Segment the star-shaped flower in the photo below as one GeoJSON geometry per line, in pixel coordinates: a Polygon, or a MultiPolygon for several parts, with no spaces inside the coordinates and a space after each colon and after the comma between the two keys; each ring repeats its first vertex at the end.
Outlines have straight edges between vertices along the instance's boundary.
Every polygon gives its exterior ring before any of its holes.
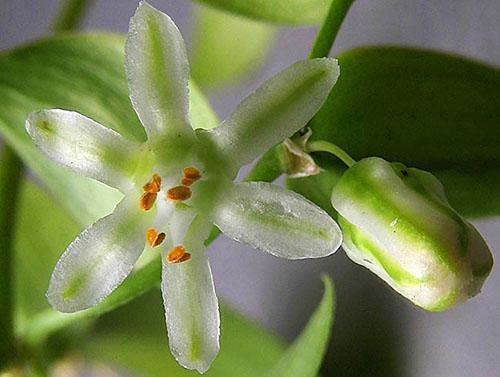
{"type": "Polygon", "coordinates": [[[57,263],[46,295],[52,306],[61,312],[74,312],[96,305],[112,292],[130,273],[144,248],[145,242],[161,251],[163,266],[161,285],[171,352],[184,367],[206,371],[219,350],[219,312],[211,273],[204,245],[213,224],[230,237],[277,256],[292,259],[324,257],[336,251],[342,241],[340,229],[327,213],[299,195],[268,183],[232,183],[239,168],[304,126],[320,107],[337,79],[339,71],[334,59],[314,59],[296,63],[268,81],[240,104],[232,115],[212,131],[193,130],[188,119],[188,66],[184,43],[176,26],[168,16],[142,2],[131,20],[126,46],[126,70],[132,104],[148,135],[145,143],[136,143],[78,113],[58,109],[37,111],[29,116],[26,127],[33,140],[48,157],[74,171],[119,189],[125,195],[112,214],[99,220],[81,233],[68,247],[57,263]]]}

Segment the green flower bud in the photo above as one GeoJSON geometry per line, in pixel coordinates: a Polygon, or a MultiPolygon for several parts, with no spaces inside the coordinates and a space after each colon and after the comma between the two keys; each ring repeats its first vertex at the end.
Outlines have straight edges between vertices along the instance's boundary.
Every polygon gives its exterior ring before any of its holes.
{"type": "Polygon", "coordinates": [[[344,234],[343,248],[353,261],[366,267],[380,277],[398,292],[419,306],[430,311],[441,311],[466,300],[479,292],[493,265],[491,252],[479,232],[450,206],[441,183],[430,173],[414,168],[407,168],[399,163],[390,163],[380,158],[362,159],[346,171],[333,190],[331,200],[333,206],[339,215],[339,222],[344,234]]]}

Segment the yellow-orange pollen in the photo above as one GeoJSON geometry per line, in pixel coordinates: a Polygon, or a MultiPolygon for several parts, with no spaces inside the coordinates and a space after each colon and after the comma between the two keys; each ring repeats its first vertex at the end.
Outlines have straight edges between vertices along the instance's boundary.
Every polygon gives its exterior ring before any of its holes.
{"type": "Polygon", "coordinates": [[[183,169],[183,176],[181,180],[182,185],[189,186],[201,178],[201,175],[197,168],[191,167],[187,167],[183,169]]]}
{"type": "Polygon", "coordinates": [[[151,180],[143,186],[144,193],[141,196],[139,204],[140,208],[146,211],[150,210],[156,201],[157,195],[161,188],[161,178],[158,174],[154,174],[151,180]]]}
{"type": "Polygon", "coordinates": [[[164,240],[166,236],[164,232],[159,233],[153,228],[149,228],[146,233],[146,237],[148,242],[151,247],[155,247],[161,244],[164,240]]]}
{"type": "Polygon", "coordinates": [[[167,253],[166,258],[167,262],[171,264],[180,263],[188,260],[192,257],[191,256],[182,245],[179,245],[174,247],[167,253]]]}
{"type": "Polygon", "coordinates": [[[190,188],[186,186],[177,186],[172,188],[167,191],[167,198],[171,200],[178,201],[182,201],[187,200],[191,197],[192,193],[190,188]]]}

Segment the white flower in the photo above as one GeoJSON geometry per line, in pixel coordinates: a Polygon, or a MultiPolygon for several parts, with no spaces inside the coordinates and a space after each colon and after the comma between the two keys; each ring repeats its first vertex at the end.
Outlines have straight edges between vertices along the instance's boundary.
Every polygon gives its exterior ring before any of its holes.
{"type": "Polygon", "coordinates": [[[334,59],[317,59],[298,62],[268,81],[239,105],[233,114],[212,131],[193,130],[188,119],[188,64],[183,40],[176,26],[168,16],[141,2],[131,22],[126,45],[126,68],[132,104],[147,133],[147,141],[142,144],[127,140],[117,133],[77,113],[58,109],[37,111],[29,116],[26,127],[33,140],[48,157],[74,171],[105,183],[120,190],[125,196],[113,212],[83,231],[68,247],[56,265],[47,294],[50,304],[61,312],[74,312],[96,305],[112,292],[129,274],[147,242],[161,251],[163,264],[162,289],[171,351],[181,365],[204,373],[219,351],[219,318],[218,305],[204,243],[213,224],[230,237],[280,257],[293,259],[322,257],[333,253],[341,243],[341,231],[327,213],[299,195],[268,183],[232,183],[239,168],[300,129],[320,108],[338,77],[338,65],[334,59]]]}

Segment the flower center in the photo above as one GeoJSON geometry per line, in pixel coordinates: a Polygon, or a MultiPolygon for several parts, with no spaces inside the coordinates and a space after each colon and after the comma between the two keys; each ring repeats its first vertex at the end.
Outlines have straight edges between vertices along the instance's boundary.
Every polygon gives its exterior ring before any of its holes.
{"type": "MultiPolygon", "coordinates": [[[[173,187],[167,190],[166,199],[174,201],[184,201],[190,199],[192,195],[190,186],[201,178],[200,171],[193,167],[185,167],[183,170],[183,175],[180,180],[181,185],[173,187]]],[[[139,203],[140,208],[146,211],[150,210],[153,206],[161,189],[161,177],[157,174],[153,174],[152,179],[143,186],[143,193],[140,198],[139,203]]],[[[184,245],[178,245],[169,250],[166,256],[167,262],[172,264],[187,261],[191,258],[191,254],[187,253],[184,245]]],[[[166,239],[166,234],[162,232],[159,233],[155,228],[149,228],[146,232],[146,240],[151,247],[159,246],[166,239]]]]}

